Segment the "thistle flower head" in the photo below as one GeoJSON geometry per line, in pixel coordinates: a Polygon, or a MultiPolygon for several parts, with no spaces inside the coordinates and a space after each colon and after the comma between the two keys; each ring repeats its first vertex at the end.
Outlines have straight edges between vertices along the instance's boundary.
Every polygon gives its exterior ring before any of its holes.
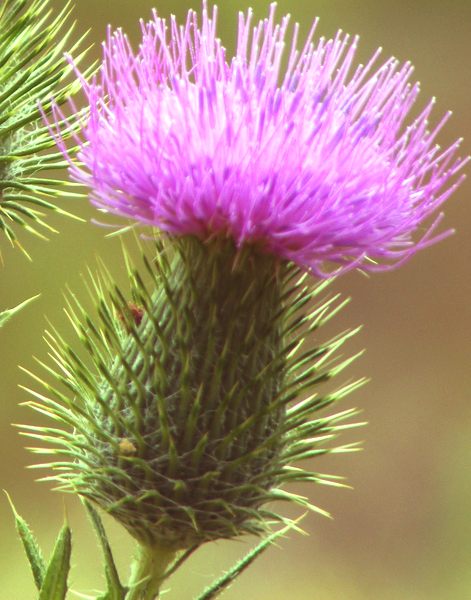
{"type": "MultiPolygon", "coordinates": [[[[168,235],[158,237],[156,257],[144,262],[145,277],[129,265],[130,293],[95,282],[92,286],[98,310],[98,322],[73,297],[68,312],[85,350],[81,355],[56,332],[47,334],[56,368],[46,367],[60,385],[44,384],[48,394],[37,393],[33,407],[57,422],[54,428],[25,427],[28,434],[44,441],[53,457],[50,464],[60,485],[91,499],[120,521],[144,547],[191,548],[209,540],[263,532],[277,516],[268,503],[284,498],[309,507],[307,500],[284,489],[289,482],[337,483],[334,479],[292,465],[327,452],[352,449],[325,444],[351,423],[341,424],[356,411],[318,414],[359,385],[359,381],[325,394],[320,385],[351,363],[334,355],[352,332],[308,348],[305,341],[335,312],[335,297],[319,303],[318,294],[329,282],[311,286],[303,269],[322,276],[333,270],[387,268],[447,234],[434,232],[440,218],[432,216],[457,185],[455,176],[465,161],[456,158],[457,143],[441,151],[434,141],[446,118],[428,130],[431,103],[411,122],[406,121],[419,89],[409,83],[412,67],[390,60],[375,68],[376,55],[365,65],[352,70],[356,42],[339,33],[334,40],[314,42],[314,26],[304,46],[297,51],[297,27],[285,58],[288,18],[276,25],[273,6],[267,19],[252,28],[250,14],[240,17],[236,56],[229,61],[215,31],[216,13],[210,17],[204,4],[201,26],[192,11],[183,26],[158,18],[142,25],[143,40],[136,54],[121,30],[107,37],[100,79],[79,78],[89,101],[89,115],[80,122],[78,159],[69,158],[72,177],[90,187],[92,200],[102,209],[153,225],[168,235]]],[[[56,106],[54,135],[65,155],[63,114],[56,106]]]]}
{"type": "MultiPolygon", "coordinates": [[[[357,39],[339,32],[334,39],[315,39],[315,22],[304,45],[298,45],[298,25],[290,36],[287,16],[277,23],[273,4],[268,17],[253,27],[251,12],[240,14],[235,57],[229,58],[216,33],[216,8],[210,17],[204,3],[201,24],[192,10],[183,25],[154,16],[149,23],[141,22],[142,42],[135,53],[122,30],[107,34],[100,78],[81,82],[90,105],[90,118],[82,123],[79,162],[71,162],[72,178],[89,186],[92,202],[108,211],[150,224],[175,236],[193,235],[203,240],[219,235],[230,237],[238,247],[251,243],[318,275],[359,266],[368,270],[389,268],[450,232],[435,232],[441,217],[437,211],[459,182],[455,176],[465,162],[456,157],[458,142],[443,150],[434,142],[448,115],[429,128],[433,102],[426,105],[415,119],[409,116],[419,93],[419,85],[411,82],[412,66],[390,59],[378,66],[378,52],[364,65],[354,67],[357,39]]],[[[59,126],[56,135],[61,145],[59,126]]]]}

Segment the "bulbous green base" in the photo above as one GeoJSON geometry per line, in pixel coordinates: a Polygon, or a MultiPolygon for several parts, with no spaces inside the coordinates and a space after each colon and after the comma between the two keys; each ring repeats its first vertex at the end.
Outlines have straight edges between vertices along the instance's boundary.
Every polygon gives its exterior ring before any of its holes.
{"type": "MultiPolygon", "coordinates": [[[[50,463],[63,487],[92,500],[123,524],[142,546],[170,551],[192,548],[210,540],[265,532],[279,516],[266,508],[269,502],[283,498],[314,509],[304,498],[284,491],[281,486],[289,482],[307,481],[334,484],[336,479],[290,466],[293,462],[329,452],[323,443],[335,437],[339,422],[354,415],[354,410],[313,419],[313,413],[332,404],[363,382],[357,382],[327,395],[318,395],[318,386],[352,362],[336,363],[333,354],[353,332],[347,332],[324,344],[305,349],[305,339],[337,311],[336,296],[316,305],[316,295],[328,285],[326,281],[312,288],[294,265],[280,264],[255,246],[237,250],[231,241],[216,238],[207,244],[190,237],[159,242],[152,262],[144,258],[147,280],[129,263],[131,295],[121,292],[115,285],[108,295],[103,282],[94,281],[100,324],[96,326],[74,296],[69,313],[89,358],[81,358],[59,335],[49,334],[60,369],[55,377],[72,391],[72,398],[45,383],[51,399],[40,394],[36,409],[65,424],[64,430],[30,427],[30,434],[56,445],[69,461],[50,463]]],[[[347,451],[350,447],[332,448],[332,452],[347,451]]]]}
{"type": "Polygon", "coordinates": [[[259,529],[259,508],[273,484],[279,454],[284,445],[284,437],[272,435],[283,422],[284,405],[274,411],[269,405],[277,396],[285,375],[286,360],[282,352],[282,267],[277,271],[274,259],[251,248],[238,253],[231,241],[217,240],[205,245],[192,237],[175,241],[165,252],[170,264],[161,264],[148,296],[138,299],[143,314],[139,324],[134,323],[136,310],[126,317],[125,329],[135,328],[136,335],[124,335],[118,358],[110,369],[112,381],[104,380],[100,390],[102,402],[112,409],[113,418],[96,411],[97,428],[104,433],[87,456],[97,474],[110,467],[115,475],[106,479],[98,475],[92,485],[98,490],[95,499],[143,543],[183,548],[215,538],[224,538],[259,529]]]}

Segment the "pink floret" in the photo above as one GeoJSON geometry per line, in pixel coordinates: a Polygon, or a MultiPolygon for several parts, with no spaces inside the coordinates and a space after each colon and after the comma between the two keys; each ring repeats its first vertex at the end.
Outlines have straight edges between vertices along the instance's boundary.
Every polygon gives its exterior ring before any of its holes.
{"type": "MultiPolygon", "coordinates": [[[[233,238],[238,247],[252,243],[319,276],[356,267],[366,270],[387,269],[402,262],[418,250],[445,237],[450,231],[436,232],[442,214],[436,212],[463,179],[455,176],[467,160],[457,157],[458,141],[444,150],[434,143],[449,114],[430,129],[431,101],[415,119],[407,119],[419,93],[419,86],[410,82],[412,67],[392,59],[377,67],[378,51],[367,64],[353,67],[357,40],[339,32],[334,39],[314,41],[315,22],[304,45],[297,49],[298,25],[288,37],[288,16],[276,23],[274,4],[268,18],[253,27],[251,12],[240,14],[236,55],[230,60],[216,35],[216,8],[210,17],[204,4],[201,24],[192,10],[183,25],[154,16],[151,22],[142,24],[142,43],[135,53],[121,30],[108,34],[100,76],[89,82],[81,81],[91,109],[77,138],[81,148],[77,160],[71,161],[70,172],[73,179],[89,187],[92,202],[106,211],[154,226],[175,236],[194,235],[204,240],[218,234],[233,238]]],[[[67,153],[61,138],[65,118],[57,108],[53,127],[59,146],[67,153]]]]}

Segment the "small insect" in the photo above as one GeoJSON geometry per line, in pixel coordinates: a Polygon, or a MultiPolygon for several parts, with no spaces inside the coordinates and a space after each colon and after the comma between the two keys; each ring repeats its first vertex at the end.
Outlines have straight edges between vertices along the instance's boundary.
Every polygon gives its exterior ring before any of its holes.
{"type": "Polygon", "coordinates": [[[125,327],[129,321],[130,316],[134,322],[136,326],[139,326],[142,321],[144,314],[144,309],[136,304],[130,301],[128,304],[128,310],[126,313],[122,312],[118,313],[118,317],[125,327]]]}

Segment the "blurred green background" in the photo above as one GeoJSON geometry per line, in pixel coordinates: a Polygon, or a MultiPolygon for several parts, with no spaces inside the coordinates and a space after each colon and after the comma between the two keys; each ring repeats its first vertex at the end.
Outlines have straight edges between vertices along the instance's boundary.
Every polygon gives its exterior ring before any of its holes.
{"type": "MultiPolygon", "coordinates": [[[[345,406],[360,405],[370,426],[355,433],[364,440],[365,451],[356,455],[318,460],[316,470],[345,474],[355,489],[347,491],[312,487],[303,490],[313,502],[333,512],[333,521],[310,515],[303,524],[311,536],[303,537],[294,534],[264,555],[224,597],[251,600],[465,600],[471,597],[471,292],[471,208],[469,183],[465,183],[446,208],[446,225],[458,228],[455,236],[417,256],[398,271],[366,278],[355,272],[338,281],[337,288],[354,298],[349,307],[334,321],[332,332],[363,323],[366,327],[348,347],[351,352],[366,346],[368,352],[344,377],[372,376],[372,383],[346,400],[345,406]]],[[[41,336],[48,316],[59,326],[65,324],[62,293],[67,285],[82,293],[80,274],[101,255],[118,275],[122,271],[119,242],[104,238],[104,229],[55,217],[49,221],[61,231],[47,243],[22,238],[35,261],[31,263],[0,239],[4,265],[1,272],[0,307],[7,307],[41,291],[42,297],[1,331],[0,486],[10,491],[21,513],[29,520],[48,552],[66,511],[73,527],[75,539],[72,580],[74,589],[87,593],[103,585],[99,555],[89,526],[77,501],[49,491],[48,484],[34,483],[36,472],[24,469],[33,459],[24,449],[25,442],[9,424],[13,422],[35,422],[36,416],[18,405],[29,398],[16,386],[29,383],[17,365],[33,368],[32,354],[44,358],[47,350],[41,336]]],[[[315,15],[321,16],[319,34],[332,35],[338,28],[362,35],[358,60],[365,60],[379,44],[384,47],[384,55],[412,61],[422,85],[422,103],[434,94],[438,98],[436,118],[450,108],[455,114],[440,138],[443,146],[464,135],[464,154],[471,151],[471,1],[399,0],[279,0],[279,15],[290,12],[306,32],[315,15]]],[[[162,16],[174,12],[182,19],[189,7],[199,8],[198,0],[76,0],[77,31],[91,30],[90,39],[98,44],[105,34],[105,25],[121,26],[136,37],[139,17],[148,17],[154,4],[162,16]]],[[[2,600],[31,600],[36,596],[6,500],[0,500],[0,586],[2,600]]],[[[242,543],[226,542],[204,547],[175,579],[169,597],[184,600],[202,588],[248,548],[242,543]]],[[[237,11],[252,5],[258,17],[266,15],[269,0],[220,0],[219,33],[228,47],[233,49],[237,11]]],[[[126,575],[134,544],[122,530],[110,523],[110,530],[121,569],[126,575]]],[[[65,207],[89,220],[95,214],[85,201],[69,201],[65,207]]],[[[64,0],[52,2],[58,10],[64,0]]]]}

